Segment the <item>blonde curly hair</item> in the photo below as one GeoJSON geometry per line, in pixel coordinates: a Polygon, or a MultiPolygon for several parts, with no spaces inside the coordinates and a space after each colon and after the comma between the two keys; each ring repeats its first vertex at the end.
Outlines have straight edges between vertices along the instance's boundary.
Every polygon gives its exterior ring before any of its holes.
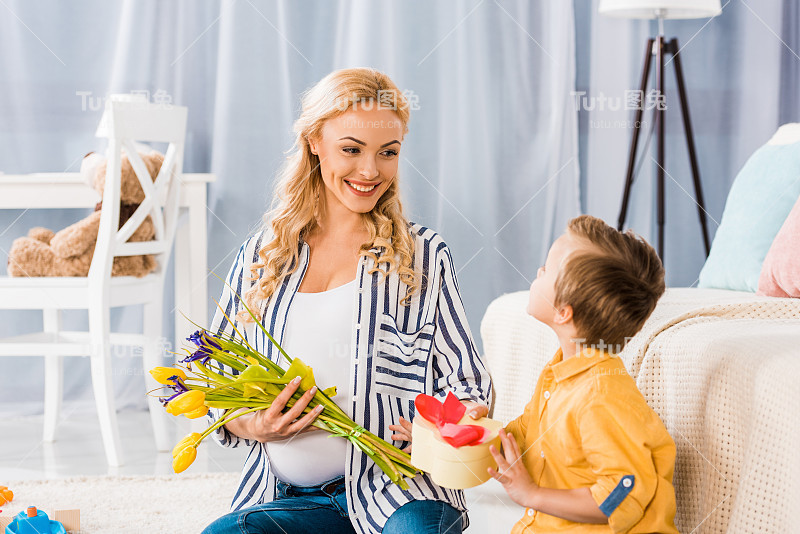
{"type": "MultiPolygon", "coordinates": [[[[393,110],[402,124],[404,134],[408,131],[409,109],[408,102],[388,76],[376,70],[367,68],[354,68],[335,71],[325,77],[303,95],[301,115],[294,123],[295,142],[278,176],[272,208],[265,214],[263,229],[266,234],[271,229],[274,238],[258,251],[260,261],[251,265],[252,280],[257,280],[244,294],[245,303],[258,317],[261,303],[272,295],[280,283],[298,268],[299,261],[299,241],[316,226],[320,212],[319,198],[324,185],[320,169],[319,157],[311,152],[309,140],[320,137],[325,121],[347,112],[354,104],[372,102],[393,110]]],[[[421,276],[413,270],[414,243],[401,204],[397,176],[392,182],[371,211],[363,214],[362,218],[369,233],[369,239],[361,245],[359,254],[375,261],[368,273],[380,272],[383,277],[395,271],[408,288],[401,304],[409,305],[411,296],[419,289],[421,276]],[[378,255],[371,250],[378,248],[378,255]]],[[[245,321],[252,321],[246,311],[237,317],[245,321]]]]}

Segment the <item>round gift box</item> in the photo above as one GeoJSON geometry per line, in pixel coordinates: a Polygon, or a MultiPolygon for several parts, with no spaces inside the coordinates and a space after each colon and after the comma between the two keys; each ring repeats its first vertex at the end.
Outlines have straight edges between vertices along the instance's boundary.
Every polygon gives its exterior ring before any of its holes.
{"type": "Polygon", "coordinates": [[[490,467],[496,469],[497,465],[489,450],[489,445],[494,445],[498,451],[502,448],[498,432],[504,425],[500,422],[486,417],[475,421],[465,414],[458,424],[483,426],[491,431],[490,437],[480,444],[455,448],[441,438],[435,425],[421,417],[415,417],[412,426],[412,446],[411,463],[417,468],[430,474],[434,482],[443,487],[454,489],[465,489],[479,485],[491,478],[486,470],[490,467]]]}

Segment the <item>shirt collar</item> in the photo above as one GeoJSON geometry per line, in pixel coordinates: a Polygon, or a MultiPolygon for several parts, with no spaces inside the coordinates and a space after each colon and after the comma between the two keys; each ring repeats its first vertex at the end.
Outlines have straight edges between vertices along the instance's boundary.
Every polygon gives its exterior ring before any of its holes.
{"type": "Polygon", "coordinates": [[[580,374],[611,357],[608,353],[592,348],[587,348],[567,360],[563,360],[563,353],[560,347],[550,364],[555,380],[559,382],[580,374]]]}

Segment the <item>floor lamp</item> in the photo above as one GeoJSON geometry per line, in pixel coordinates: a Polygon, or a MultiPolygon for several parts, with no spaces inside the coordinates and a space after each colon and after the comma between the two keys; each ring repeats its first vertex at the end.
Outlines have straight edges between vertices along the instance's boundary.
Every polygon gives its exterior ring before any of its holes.
{"type": "MultiPolygon", "coordinates": [[[[664,89],[665,55],[672,55],[687,145],[706,256],[710,249],[705,209],[684,81],[677,39],[664,40],[664,20],[713,17],[721,13],[720,0],[599,0],[599,14],[625,18],[658,19],[658,37],[648,39],[639,94],[643,99],[646,93],[652,60],[655,56],[655,90],[661,102],[665,102],[664,89]]],[[[664,254],[665,188],[665,139],[664,132],[666,107],[658,103],[654,109],[655,124],[657,128],[657,194],[658,252],[663,262],[664,254]]],[[[644,99],[636,108],[624,190],[618,225],[620,231],[624,227],[635,170],[635,164],[644,108],[644,99]]]]}

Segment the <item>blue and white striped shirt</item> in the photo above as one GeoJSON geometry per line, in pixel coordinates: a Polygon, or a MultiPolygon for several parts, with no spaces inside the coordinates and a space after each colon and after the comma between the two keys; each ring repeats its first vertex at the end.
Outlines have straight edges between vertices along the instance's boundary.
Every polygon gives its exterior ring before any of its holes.
{"type": "MultiPolygon", "coordinates": [[[[414,398],[421,392],[443,399],[450,390],[459,398],[490,405],[491,382],[484,362],[476,350],[458,289],[454,267],[448,247],[437,233],[414,223],[409,229],[415,242],[414,269],[423,275],[421,289],[413,295],[409,307],[400,304],[407,287],[394,272],[382,280],[379,273],[368,274],[374,259],[361,256],[358,267],[356,301],[353,324],[349,387],[340,384],[336,403],[352,402],[353,420],[371,432],[401,448],[408,444],[390,440],[389,424],[398,424],[400,416],[412,421],[414,415],[414,398]]],[[[408,480],[409,490],[400,490],[361,450],[349,445],[345,470],[349,516],[354,527],[360,533],[379,533],[394,510],[413,500],[431,499],[445,501],[466,513],[466,505],[463,491],[438,487],[425,473],[408,480]]],[[[223,446],[246,446],[251,447],[231,507],[232,511],[274,500],[276,478],[271,474],[265,446],[259,442],[242,439],[221,427],[215,435],[223,446]]],[[[298,269],[284,280],[262,306],[262,324],[281,343],[288,311],[309,264],[309,246],[301,241],[298,269]]],[[[259,261],[258,252],[266,242],[262,233],[257,233],[243,244],[226,280],[241,296],[252,284],[250,266],[259,261]]],[[[239,329],[255,349],[276,361],[279,353],[255,324],[250,323],[239,329]]],[[[229,318],[234,318],[241,308],[240,300],[226,286],[219,302],[229,318]]],[[[233,329],[219,309],[212,322],[211,331],[232,333],[233,329]]],[[[211,410],[211,418],[216,419],[222,412],[211,410]]],[[[464,529],[468,523],[464,513],[464,529]]]]}

